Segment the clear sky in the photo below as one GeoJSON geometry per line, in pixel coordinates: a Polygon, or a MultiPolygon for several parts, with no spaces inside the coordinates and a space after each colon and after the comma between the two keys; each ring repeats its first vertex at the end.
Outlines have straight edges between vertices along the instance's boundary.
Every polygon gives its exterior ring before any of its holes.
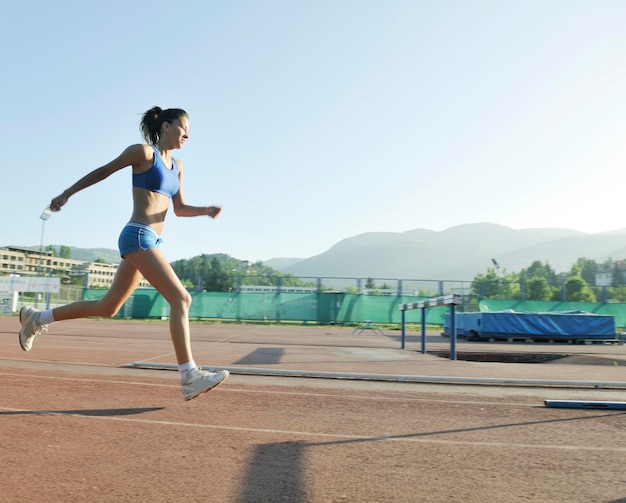
{"type": "MultiPolygon", "coordinates": [[[[51,199],[88,172],[116,157],[128,145],[142,141],[138,127],[141,113],[152,106],[185,108],[190,116],[190,140],[176,155],[185,165],[185,195],[188,203],[221,205],[224,213],[217,219],[168,217],[162,250],[171,261],[204,253],[222,253],[253,261],[281,257],[309,257],[323,252],[342,239],[369,231],[441,230],[464,223],[491,222],[515,228],[560,227],[592,233],[626,228],[626,29],[626,0],[186,0],[109,0],[105,2],[24,0],[3,5],[0,17],[0,39],[3,49],[1,137],[7,140],[3,162],[0,245],[38,245],[42,234],[39,216],[51,199]]],[[[45,224],[44,244],[116,249],[117,235],[131,214],[131,168],[76,195],[45,224]]]]}

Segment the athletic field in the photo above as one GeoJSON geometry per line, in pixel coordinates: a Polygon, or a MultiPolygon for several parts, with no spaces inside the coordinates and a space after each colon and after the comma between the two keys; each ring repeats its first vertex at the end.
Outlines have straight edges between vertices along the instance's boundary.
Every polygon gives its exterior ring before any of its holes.
{"type": "MultiPolygon", "coordinates": [[[[0,502],[164,502],[168,501],[260,503],[265,502],[324,503],[347,502],[626,502],[626,413],[620,410],[546,408],[543,400],[626,401],[626,346],[519,345],[458,342],[458,351],[508,352],[531,351],[573,354],[557,362],[540,364],[457,361],[419,353],[419,334],[409,333],[407,350],[400,350],[399,332],[380,335],[368,330],[356,335],[348,328],[192,324],[193,350],[198,365],[228,368],[233,374],[222,387],[188,403],[182,400],[177,371],[131,368],[128,363],[164,364],[166,368],[175,362],[166,322],[76,320],[52,325],[50,333],[38,338],[29,354],[19,348],[17,317],[0,317],[0,502]],[[524,380],[561,381],[565,384],[524,384],[524,380]],[[470,379],[495,380],[490,384],[472,384],[470,379]],[[599,389],[595,383],[614,383],[599,389]]],[[[429,333],[429,349],[447,349],[448,340],[429,333]]]]}

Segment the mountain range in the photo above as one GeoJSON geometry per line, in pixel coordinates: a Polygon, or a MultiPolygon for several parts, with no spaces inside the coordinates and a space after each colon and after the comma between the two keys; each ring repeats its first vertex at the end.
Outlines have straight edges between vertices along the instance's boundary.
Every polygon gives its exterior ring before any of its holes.
{"type": "Polygon", "coordinates": [[[533,228],[517,230],[501,225],[489,223],[475,223],[456,226],[442,231],[416,229],[403,232],[375,232],[362,234],[342,240],[323,253],[306,259],[275,258],[264,262],[266,266],[300,277],[340,277],[471,281],[478,274],[485,273],[495,259],[502,271],[516,272],[529,267],[535,259],[549,264],[557,273],[569,271],[578,258],[582,257],[602,262],[609,258],[616,261],[626,258],[626,229],[590,234],[574,230],[554,228],[533,228]]]}
{"type": "MultiPolygon", "coordinates": [[[[262,262],[267,266],[281,272],[304,278],[320,277],[441,280],[454,281],[472,281],[477,274],[484,274],[495,259],[503,272],[516,272],[529,267],[535,259],[547,263],[558,273],[569,271],[578,258],[583,257],[600,263],[610,258],[616,261],[626,259],[626,229],[591,234],[569,229],[551,228],[533,228],[517,230],[501,225],[489,223],[463,224],[440,231],[420,228],[403,232],[374,232],[361,234],[341,240],[325,252],[308,258],[275,258],[262,262]]],[[[102,249],[84,249],[71,247],[72,258],[87,261],[102,259],[111,263],[119,263],[119,255],[116,250],[102,249]]]]}

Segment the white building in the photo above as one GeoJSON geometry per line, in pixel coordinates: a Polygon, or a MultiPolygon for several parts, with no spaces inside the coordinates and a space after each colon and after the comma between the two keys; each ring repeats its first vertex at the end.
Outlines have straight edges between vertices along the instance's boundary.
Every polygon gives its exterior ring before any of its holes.
{"type": "MultiPolygon", "coordinates": [[[[106,263],[81,261],[53,256],[52,252],[35,250],[27,248],[12,247],[0,248],[0,274],[18,274],[22,276],[63,276],[68,282],[71,277],[82,276],[85,288],[110,287],[119,265],[106,263]]],[[[146,280],[142,280],[138,287],[152,287],[146,280]]]]}

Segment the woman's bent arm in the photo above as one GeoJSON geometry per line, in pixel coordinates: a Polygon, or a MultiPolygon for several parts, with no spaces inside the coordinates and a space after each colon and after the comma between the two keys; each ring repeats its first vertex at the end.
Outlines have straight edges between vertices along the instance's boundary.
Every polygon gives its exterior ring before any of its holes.
{"type": "Polygon", "coordinates": [[[179,191],[172,197],[172,201],[175,215],[181,217],[208,216],[215,219],[221,211],[221,208],[216,206],[194,206],[186,204],[184,198],[183,187],[184,173],[182,164],[177,158],[176,160],[179,170],[179,191]]]}

